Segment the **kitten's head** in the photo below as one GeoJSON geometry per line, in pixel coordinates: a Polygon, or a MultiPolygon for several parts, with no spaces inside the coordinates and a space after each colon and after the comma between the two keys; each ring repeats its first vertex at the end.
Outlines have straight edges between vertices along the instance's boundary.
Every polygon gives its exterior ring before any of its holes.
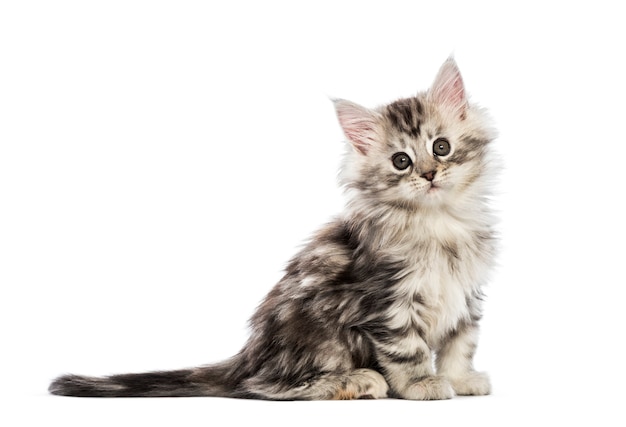
{"type": "Polygon", "coordinates": [[[350,144],[341,175],[342,184],[359,199],[374,203],[381,203],[411,210],[445,205],[454,206],[465,200],[484,195],[485,180],[490,164],[487,145],[495,137],[484,111],[468,103],[464,86],[458,67],[453,59],[449,59],[442,66],[431,88],[413,98],[401,99],[388,105],[372,110],[345,100],[336,100],[335,105],[339,121],[350,144]]]}

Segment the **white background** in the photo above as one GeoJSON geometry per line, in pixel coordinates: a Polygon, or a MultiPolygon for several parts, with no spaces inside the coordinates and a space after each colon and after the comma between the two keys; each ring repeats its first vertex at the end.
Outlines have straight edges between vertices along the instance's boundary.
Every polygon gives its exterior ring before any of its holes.
{"type": "Polygon", "coordinates": [[[529,425],[565,425],[574,421],[606,425],[624,425],[624,256],[625,82],[623,9],[615,2],[395,2],[214,2],[110,1],[7,1],[0,3],[0,216],[1,416],[3,425],[101,426],[121,425],[381,425],[529,425]],[[237,352],[247,337],[246,323],[257,304],[280,277],[283,266],[308,236],[343,207],[336,179],[343,139],[329,97],[343,97],[371,107],[428,88],[440,64],[453,52],[473,100],[490,109],[501,134],[496,144],[506,164],[498,190],[502,240],[501,264],[489,286],[477,367],[492,374],[493,396],[437,402],[373,401],[345,402],[265,402],[210,398],[172,399],[76,399],[48,396],[45,389],[52,378],[66,372],[96,375],[193,366],[218,361],[237,352]]]}

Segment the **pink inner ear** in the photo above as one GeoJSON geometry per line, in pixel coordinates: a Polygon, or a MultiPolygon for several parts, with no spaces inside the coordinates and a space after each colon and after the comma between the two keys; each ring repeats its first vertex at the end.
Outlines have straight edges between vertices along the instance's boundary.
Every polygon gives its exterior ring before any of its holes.
{"type": "Polygon", "coordinates": [[[335,105],[338,118],[345,135],[354,147],[363,154],[367,154],[370,148],[377,140],[377,125],[375,113],[357,104],[343,100],[336,100],[335,105]]]}
{"type": "Polygon", "coordinates": [[[449,58],[442,66],[431,89],[432,94],[435,102],[451,110],[464,118],[467,105],[467,101],[463,81],[459,70],[454,60],[449,58]]]}

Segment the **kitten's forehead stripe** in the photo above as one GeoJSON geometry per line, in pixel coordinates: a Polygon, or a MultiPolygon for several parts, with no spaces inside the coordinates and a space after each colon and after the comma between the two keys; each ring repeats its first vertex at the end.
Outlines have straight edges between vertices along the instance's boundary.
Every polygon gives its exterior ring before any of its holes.
{"type": "Polygon", "coordinates": [[[455,151],[453,155],[447,161],[458,164],[461,164],[474,159],[482,155],[484,151],[484,147],[491,142],[488,140],[468,136],[462,138],[460,146],[455,151]]]}
{"type": "Polygon", "coordinates": [[[416,98],[404,98],[406,99],[401,99],[389,105],[386,110],[386,114],[393,127],[400,131],[409,135],[414,138],[418,137],[420,133],[420,128],[424,109],[420,100],[416,98]]]}

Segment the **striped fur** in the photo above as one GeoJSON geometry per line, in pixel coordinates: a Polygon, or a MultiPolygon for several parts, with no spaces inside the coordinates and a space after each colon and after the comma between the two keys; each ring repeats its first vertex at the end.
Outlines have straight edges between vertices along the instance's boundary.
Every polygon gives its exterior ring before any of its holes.
{"type": "Polygon", "coordinates": [[[454,60],[446,61],[430,90],[373,110],[342,100],[335,100],[338,117],[349,143],[340,178],[348,199],[345,212],[315,234],[309,243],[289,262],[283,279],[271,290],[251,319],[251,336],[239,354],[222,363],[180,371],[117,375],[99,378],[70,375],[60,377],[49,386],[52,394],[79,396],[217,396],[282,400],[307,399],[344,399],[392,397],[421,400],[450,398],[454,395],[482,395],[491,392],[487,375],[473,371],[472,359],[476,349],[482,299],[481,285],[485,282],[494,256],[493,222],[487,204],[494,161],[488,149],[494,136],[483,111],[467,102],[462,80],[454,60]],[[397,152],[404,155],[399,169],[392,160],[397,152]],[[443,144],[436,154],[434,144],[443,140],[443,144]]]}

